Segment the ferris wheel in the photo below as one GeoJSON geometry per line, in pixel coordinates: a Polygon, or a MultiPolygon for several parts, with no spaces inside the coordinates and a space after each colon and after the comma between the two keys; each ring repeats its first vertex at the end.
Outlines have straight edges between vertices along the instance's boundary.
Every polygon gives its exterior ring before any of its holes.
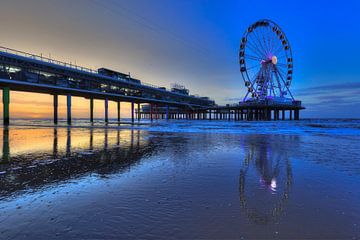
{"type": "Polygon", "coordinates": [[[285,34],[277,24],[270,20],[261,20],[249,26],[241,40],[239,54],[240,71],[246,87],[247,87],[247,93],[243,101],[256,100],[264,100],[270,98],[289,98],[294,100],[293,96],[290,91],[290,86],[292,81],[293,71],[293,61],[291,47],[289,42],[285,34]]]}

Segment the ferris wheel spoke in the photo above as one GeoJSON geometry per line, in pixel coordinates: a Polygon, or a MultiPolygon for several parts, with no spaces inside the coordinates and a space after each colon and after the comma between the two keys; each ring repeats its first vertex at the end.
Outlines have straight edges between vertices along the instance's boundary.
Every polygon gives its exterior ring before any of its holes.
{"type": "MultiPolygon", "coordinates": [[[[284,84],[284,85],[294,101],[294,98],[288,87],[289,86],[287,86],[285,81],[281,75],[282,74],[279,74],[281,79],[284,84]]],[[[274,67],[275,71],[278,72],[278,71],[277,67],[274,67]]]]}
{"type": "Polygon", "coordinates": [[[279,57],[277,57],[278,61],[280,59],[287,58],[286,54],[284,55],[283,55],[279,57]]]}
{"type": "Polygon", "coordinates": [[[270,34],[271,37],[270,37],[272,44],[271,52],[273,55],[274,49],[276,49],[278,45],[278,43],[275,33],[274,35],[274,31],[273,33],[271,28],[270,30],[269,28],[270,34]]]}
{"type": "Polygon", "coordinates": [[[253,34],[256,39],[258,43],[259,48],[259,50],[260,48],[263,53],[264,58],[266,55],[266,50],[262,44],[260,39],[256,31],[254,29],[253,34]]]}
{"type": "Polygon", "coordinates": [[[250,55],[245,54],[245,58],[248,58],[252,60],[256,60],[261,61],[262,59],[261,58],[250,55]]]}
{"type": "Polygon", "coordinates": [[[276,70],[281,74],[285,76],[287,76],[287,74],[285,70],[285,69],[280,68],[276,67],[276,70]]]}
{"type": "Polygon", "coordinates": [[[263,59],[263,55],[261,51],[260,50],[259,51],[257,47],[252,44],[253,43],[248,42],[248,46],[249,44],[248,48],[254,52],[259,58],[263,59]]]}
{"type": "Polygon", "coordinates": [[[260,27],[258,32],[255,33],[257,34],[260,44],[262,47],[264,54],[265,57],[267,57],[268,51],[266,44],[263,37],[264,35],[262,31],[261,32],[261,27],[260,27]]]}
{"type": "Polygon", "coordinates": [[[258,56],[262,59],[264,58],[264,55],[262,51],[258,46],[256,42],[251,42],[251,43],[249,42],[250,49],[258,56]]]}
{"type": "Polygon", "coordinates": [[[269,48],[266,42],[268,41],[265,40],[266,32],[265,34],[264,29],[263,27],[259,27],[259,31],[261,40],[262,40],[265,51],[265,53],[267,56],[269,52],[269,48]]]}
{"type": "Polygon", "coordinates": [[[272,45],[271,52],[273,55],[274,49],[277,49],[278,45],[278,43],[276,35],[275,36],[274,31],[273,33],[271,28],[269,31],[271,32],[271,39],[272,45]]]}
{"type": "Polygon", "coordinates": [[[267,33],[268,38],[266,39],[268,39],[269,47],[269,52],[271,55],[273,47],[272,37],[272,33],[270,28],[267,28],[268,35],[267,33]]]}
{"type": "Polygon", "coordinates": [[[285,67],[287,68],[287,65],[282,63],[278,63],[275,65],[285,67]]]}
{"type": "Polygon", "coordinates": [[[278,46],[278,48],[272,53],[275,55],[279,55],[277,54],[281,53],[282,49],[283,51],[283,46],[282,45],[278,46]]]}
{"type": "Polygon", "coordinates": [[[269,28],[266,28],[265,34],[266,32],[266,37],[268,48],[268,54],[271,54],[272,49],[271,34],[269,31],[269,28]]]}
{"type": "Polygon", "coordinates": [[[253,69],[257,67],[259,67],[259,65],[255,65],[253,66],[252,66],[246,69],[248,70],[248,71],[253,69]]]}

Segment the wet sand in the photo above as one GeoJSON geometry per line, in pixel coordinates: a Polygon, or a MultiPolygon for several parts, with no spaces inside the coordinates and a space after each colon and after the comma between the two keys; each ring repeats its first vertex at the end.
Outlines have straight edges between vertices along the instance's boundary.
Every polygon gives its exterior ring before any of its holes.
{"type": "Polygon", "coordinates": [[[257,238],[337,238],[360,238],[360,159],[358,149],[359,135],[338,128],[337,132],[314,126],[296,126],[303,131],[291,131],[279,134],[264,130],[263,124],[251,132],[241,133],[241,126],[235,130],[233,126],[223,125],[214,130],[214,126],[204,123],[197,123],[203,131],[168,131],[166,127],[140,127],[83,128],[14,126],[0,129],[1,154],[0,175],[0,239],[118,239],[141,238],[157,239],[200,238],[222,239],[257,238]]]}

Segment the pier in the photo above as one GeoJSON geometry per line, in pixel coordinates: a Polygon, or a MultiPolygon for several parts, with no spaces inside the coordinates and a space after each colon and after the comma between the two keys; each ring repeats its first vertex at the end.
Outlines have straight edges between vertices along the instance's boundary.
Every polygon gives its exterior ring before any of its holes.
{"type": "Polygon", "coordinates": [[[121,102],[126,102],[131,103],[131,122],[133,123],[135,119],[135,104],[139,110],[142,104],[149,104],[156,110],[158,106],[176,107],[195,111],[209,107],[214,106],[215,102],[207,97],[200,97],[196,95],[190,95],[188,89],[176,88],[168,89],[145,83],[126,74],[103,68],[95,70],[71,64],[40,56],[3,47],[0,47],[0,87],[3,92],[3,124],[7,126],[10,122],[10,97],[11,91],[19,91],[50,94],[53,95],[53,117],[55,125],[58,121],[58,96],[62,95],[66,96],[67,102],[67,123],[71,125],[72,119],[72,96],[83,97],[89,100],[90,115],[89,118],[91,122],[94,120],[94,99],[99,99],[104,101],[104,121],[109,122],[109,114],[108,109],[109,101],[113,101],[117,102],[117,119],[120,123],[120,117],[121,102]]]}
{"type": "Polygon", "coordinates": [[[252,104],[247,102],[223,106],[214,106],[207,108],[191,111],[186,110],[188,109],[182,109],[176,108],[172,109],[161,107],[155,112],[146,105],[142,107],[140,113],[136,108],[136,114],[140,114],[141,118],[152,120],[160,119],[191,120],[201,120],[246,121],[263,121],[294,120],[300,120],[300,111],[306,108],[301,106],[301,102],[297,101],[291,104],[276,104],[268,102],[252,104]]]}
{"type": "Polygon", "coordinates": [[[156,120],[160,119],[211,120],[258,121],[283,120],[300,120],[300,110],[305,109],[301,105],[301,101],[292,100],[285,102],[278,102],[271,98],[258,99],[254,101],[245,101],[235,104],[220,106],[208,97],[202,97],[189,94],[189,90],[183,86],[176,84],[169,89],[148,84],[127,74],[104,68],[96,70],[91,69],[12,49],[0,47],[0,87],[3,93],[3,125],[10,125],[10,99],[11,91],[19,91],[49,94],[53,95],[53,123],[58,124],[58,95],[66,96],[67,122],[70,126],[72,122],[72,96],[83,97],[89,100],[89,121],[94,122],[94,99],[104,100],[104,123],[109,122],[109,101],[117,102],[117,122],[121,121],[121,102],[131,103],[131,124],[142,119],[156,120]]]}

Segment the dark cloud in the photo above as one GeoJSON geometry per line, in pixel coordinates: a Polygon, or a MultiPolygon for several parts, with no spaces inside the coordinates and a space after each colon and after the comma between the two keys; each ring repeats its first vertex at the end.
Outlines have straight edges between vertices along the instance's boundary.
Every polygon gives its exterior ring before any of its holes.
{"type": "Polygon", "coordinates": [[[360,82],[349,82],[351,83],[335,84],[323,85],[319,86],[304,88],[300,89],[296,91],[298,96],[310,96],[318,94],[335,94],[348,92],[352,92],[354,91],[358,93],[360,92],[360,82]]]}

